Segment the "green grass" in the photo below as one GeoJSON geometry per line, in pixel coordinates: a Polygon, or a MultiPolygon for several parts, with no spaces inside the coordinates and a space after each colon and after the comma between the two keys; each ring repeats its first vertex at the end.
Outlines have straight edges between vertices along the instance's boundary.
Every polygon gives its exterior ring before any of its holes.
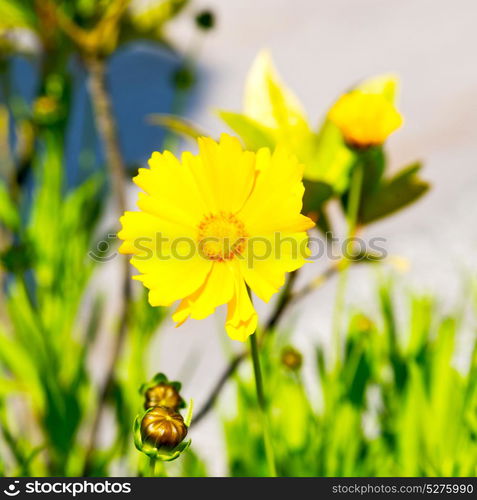
{"type": "MultiPolygon", "coordinates": [[[[398,322],[391,283],[382,283],[377,297],[380,307],[380,316],[371,319],[360,312],[351,313],[342,358],[331,364],[321,347],[313,353],[304,353],[306,359],[315,359],[316,386],[305,389],[301,373],[292,372],[280,363],[280,350],[283,345],[279,333],[268,342],[262,358],[265,362],[265,381],[272,427],[272,436],[279,475],[288,476],[473,476],[477,473],[477,353],[475,341],[475,315],[473,338],[461,346],[463,310],[453,315],[442,315],[432,297],[409,296],[407,318],[398,322]],[[458,366],[456,359],[459,346],[472,358],[468,367],[458,366]],[[309,396],[317,392],[319,397],[309,396]]],[[[236,395],[236,410],[233,418],[224,418],[224,426],[230,472],[234,476],[266,475],[266,467],[253,383],[248,366],[235,381],[236,395]]]]}

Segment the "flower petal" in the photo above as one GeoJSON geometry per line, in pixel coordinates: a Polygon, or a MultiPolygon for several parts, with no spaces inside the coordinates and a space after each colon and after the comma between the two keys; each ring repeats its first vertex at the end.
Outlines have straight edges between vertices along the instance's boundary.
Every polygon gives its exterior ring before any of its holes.
{"type": "Polygon", "coordinates": [[[215,262],[205,282],[196,292],[182,300],[177,310],[173,316],[173,320],[181,324],[190,317],[199,320],[205,318],[214,312],[217,307],[230,301],[234,291],[234,282],[235,276],[233,271],[227,262],[215,262]]]}
{"type": "MultiPolygon", "coordinates": [[[[149,290],[149,303],[153,306],[168,306],[177,300],[189,295],[196,291],[205,281],[213,263],[195,254],[190,258],[186,258],[182,259],[178,258],[161,259],[156,256],[144,259],[135,255],[131,260],[131,264],[139,270],[143,275],[138,278],[149,290]]],[[[188,250],[184,250],[184,254],[188,250]]]]}
{"type": "Polygon", "coordinates": [[[304,189],[302,181],[303,167],[294,156],[289,154],[283,149],[277,149],[272,155],[268,149],[264,148],[257,151],[256,167],[259,172],[253,191],[243,208],[238,215],[244,222],[249,235],[268,234],[278,231],[289,232],[297,232],[304,231],[314,226],[312,220],[300,214],[302,207],[302,200],[304,189]]]}
{"type": "Polygon", "coordinates": [[[227,334],[234,340],[244,341],[255,332],[258,322],[258,317],[248,294],[245,283],[242,279],[237,279],[235,283],[235,292],[233,297],[228,306],[228,312],[225,326],[227,334]]]}
{"type": "Polygon", "coordinates": [[[196,229],[166,220],[144,211],[140,212],[133,212],[127,211],[120,219],[122,228],[118,233],[118,238],[124,240],[119,249],[119,253],[141,255],[147,250],[151,250],[156,253],[160,251],[164,252],[172,246],[175,241],[183,242],[187,239],[192,247],[196,239],[196,229]]]}
{"type": "Polygon", "coordinates": [[[141,209],[154,214],[168,221],[188,226],[195,227],[203,216],[208,210],[207,204],[202,197],[198,187],[190,169],[177,160],[172,153],[167,151],[162,154],[154,151],[148,163],[150,168],[141,168],[138,175],[132,180],[150,196],[141,196],[138,204],[141,209]]]}
{"type": "Polygon", "coordinates": [[[255,153],[248,151],[244,151],[241,144],[237,138],[223,134],[218,143],[209,138],[199,138],[198,142],[200,151],[199,160],[194,163],[193,170],[197,183],[207,183],[207,187],[202,187],[202,192],[208,197],[212,198],[215,211],[221,211],[235,213],[242,208],[253,187],[255,178],[255,153]]]}
{"type": "Polygon", "coordinates": [[[267,302],[283,285],[285,281],[285,273],[294,271],[307,262],[309,251],[307,244],[308,236],[306,232],[299,233],[278,233],[261,237],[256,237],[249,240],[246,253],[240,263],[240,270],[247,284],[259,298],[267,302]]]}

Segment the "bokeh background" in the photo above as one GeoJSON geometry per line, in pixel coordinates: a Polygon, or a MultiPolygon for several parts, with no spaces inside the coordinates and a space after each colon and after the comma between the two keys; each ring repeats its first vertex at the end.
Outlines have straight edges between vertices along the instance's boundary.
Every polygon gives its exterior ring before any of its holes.
{"type": "MultiPolygon", "coordinates": [[[[402,83],[399,106],[406,124],[387,143],[392,170],[420,159],[424,164],[423,177],[431,182],[432,190],[414,206],[366,229],[366,238],[383,237],[388,254],[395,257],[397,278],[403,289],[436,294],[443,310],[452,309],[464,293],[463,282],[475,269],[477,244],[476,204],[477,182],[477,66],[475,62],[477,4],[472,0],[264,0],[193,0],[183,14],[166,25],[166,33],[176,53],[146,42],[122,48],[108,62],[108,74],[122,151],[133,176],[134,169],[144,164],[152,151],[163,148],[166,130],[147,121],[149,113],[175,113],[172,76],[182,64],[184,54],[194,54],[197,81],[181,106],[179,113],[215,137],[227,130],[214,111],[218,109],[241,111],[244,81],[256,54],[267,47],[282,77],[302,102],[312,125],[319,125],[333,101],[344,91],[365,78],[382,73],[397,73],[402,83]],[[192,16],[205,9],[213,12],[217,23],[205,36],[199,36],[192,16]]],[[[199,408],[228,362],[230,352],[241,348],[223,335],[223,311],[200,322],[190,321],[176,330],[169,316],[150,350],[151,374],[160,371],[184,383],[184,398],[193,397],[199,408]]],[[[330,346],[333,309],[336,287],[336,277],[291,309],[282,323],[283,330],[293,330],[293,344],[305,355],[304,379],[312,382],[314,375],[314,345],[330,346]]],[[[85,72],[74,62],[71,69],[76,76],[66,155],[67,183],[73,186],[100,166],[103,155],[93,131],[93,114],[87,93],[85,72]]],[[[107,313],[100,330],[98,347],[88,363],[92,374],[101,382],[102,362],[111,345],[110,327],[120,303],[120,259],[112,259],[99,265],[89,289],[107,295],[107,313]]],[[[190,432],[194,444],[207,464],[209,475],[224,475],[227,471],[224,430],[220,419],[233,395],[226,390],[216,413],[212,412],[190,432]]],[[[376,270],[361,265],[351,270],[346,299],[348,306],[376,313],[376,270]]],[[[13,83],[24,97],[31,100],[38,77],[33,64],[22,57],[13,61],[13,83]]],[[[301,285],[327,267],[326,260],[306,265],[299,277],[301,285]]],[[[106,231],[117,223],[114,201],[110,201],[100,228],[106,231]]],[[[465,365],[470,354],[464,346],[476,325],[465,327],[458,358],[465,365]]],[[[107,414],[100,429],[106,443],[113,416],[107,414]]],[[[128,186],[128,206],[133,210],[137,189],[132,184],[128,186]]],[[[267,317],[273,307],[258,303],[259,314],[267,317]]],[[[27,46],[35,46],[29,36],[22,34],[19,41],[27,46]]],[[[133,0],[137,9],[146,8],[149,0],[133,0]]],[[[192,144],[182,140],[178,149],[194,149],[192,144]]],[[[85,318],[90,303],[83,305],[85,318]]]]}

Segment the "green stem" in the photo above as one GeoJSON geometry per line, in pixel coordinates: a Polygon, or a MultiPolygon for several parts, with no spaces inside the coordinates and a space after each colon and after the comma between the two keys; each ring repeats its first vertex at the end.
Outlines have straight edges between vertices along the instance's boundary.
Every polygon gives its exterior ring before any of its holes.
{"type": "Polygon", "coordinates": [[[156,477],[156,465],[157,461],[156,458],[150,457],[149,460],[149,464],[148,477],[156,477]]]}
{"type": "Polygon", "coordinates": [[[335,305],[333,313],[333,336],[335,348],[335,360],[339,361],[341,357],[342,340],[341,335],[341,319],[345,305],[347,283],[349,266],[350,262],[348,258],[349,250],[351,243],[349,240],[354,237],[358,220],[359,211],[363,179],[363,165],[361,159],[358,158],[353,170],[350,189],[347,216],[347,224],[348,224],[346,245],[342,263],[340,268],[335,305]]]}
{"type": "Polygon", "coordinates": [[[358,220],[359,210],[361,199],[361,194],[363,179],[363,167],[362,163],[359,159],[354,169],[351,184],[348,213],[348,237],[352,237],[354,234],[358,220]]]}
{"type": "Polygon", "coordinates": [[[167,477],[167,474],[164,466],[164,462],[155,458],[151,457],[149,459],[149,463],[147,472],[147,476],[150,477],[167,477]]]}
{"type": "Polygon", "coordinates": [[[250,336],[251,352],[252,357],[255,380],[257,397],[262,421],[262,426],[265,449],[266,458],[270,477],[277,477],[273,450],[270,433],[266,402],[264,394],[263,381],[261,370],[257,340],[257,334],[255,333],[250,336]]]}

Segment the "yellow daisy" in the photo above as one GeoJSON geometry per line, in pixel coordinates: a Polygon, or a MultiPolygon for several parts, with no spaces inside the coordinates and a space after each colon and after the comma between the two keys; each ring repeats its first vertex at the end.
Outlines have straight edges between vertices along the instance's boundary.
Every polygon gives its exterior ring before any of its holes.
{"type": "Polygon", "coordinates": [[[352,146],[362,148],[383,144],[387,137],[402,125],[403,120],[401,115],[391,101],[381,94],[366,93],[356,90],[341,96],[328,113],[329,118],[341,131],[346,142],[352,146]]]}
{"type": "Polygon", "coordinates": [[[218,143],[208,138],[198,139],[199,152],[196,156],[186,151],[179,159],[167,151],[163,153],[154,152],[149,161],[149,169],[141,168],[134,181],[144,192],[139,193],[138,212],[126,212],[121,219],[122,229],[117,235],[123,242],[120,248],[121,253],[132,254],[131,263],[141,274],[135,277],[149,289],[149,301],[152,306],[168,306],[181,299],[173,318],[180,325],[188,318],[202,319],[212,314],[218,305],[227,304],[228,312],[225,327],[230,338],[243,341],[257,328],[257,317],[246,286],[265,302],[283,285],[286,273],[297,269],[305,263],[308,255],[306,230],[315,224],[301,213],[304,188],[302,182],[303,168],[293,156],[278,148],[274,153],[265,147],[256,152],[244,151],[238,139],[224,134],[218,143]]]}

